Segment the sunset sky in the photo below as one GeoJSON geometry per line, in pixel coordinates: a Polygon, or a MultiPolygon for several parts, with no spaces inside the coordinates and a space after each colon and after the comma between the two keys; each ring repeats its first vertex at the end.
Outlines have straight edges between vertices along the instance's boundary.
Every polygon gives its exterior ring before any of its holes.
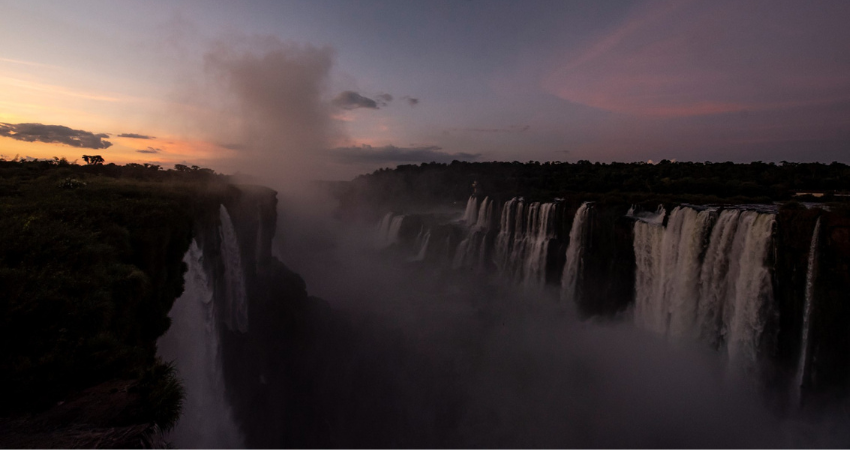
{"type": "Polygon", "coordinates": [[[0,1],[0,156],[81,158],[83,154],[100,154],[109,162],[193,163],[225,172],[258,172],[269,176],[347,179],[357,174],[400,163],[507,160],[528,161],[639,161],[669,159],[696,161],[850,161],[850,1],[607,1],[603,2],[461,1],[438,2],[272,1],[0,1]]]}

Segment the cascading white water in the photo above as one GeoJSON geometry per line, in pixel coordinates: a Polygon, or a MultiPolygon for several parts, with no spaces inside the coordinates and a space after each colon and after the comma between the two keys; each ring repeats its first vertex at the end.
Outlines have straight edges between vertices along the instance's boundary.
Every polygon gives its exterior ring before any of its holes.
{"type": "Polygon", "coordinates": [[[389,246],[399,241],[399,233],[405,217],[404,215],[396,215],[389,211],[378,224],[375,242],[377,247],[381,248],[389,246]]]}
{"type": "Polygon", "coordinates": [[[574,217],[569,235],[569,243],[566,252],[566,260],[562,276],[562,283],[561,296],[562,300],[573,301],[577,300],[577,294],[578,280],[581,274],[584,248],[583,238],[589,212],[589,205],[586,201],[578,209],[574,217]]]}
{"type": "Polygon", "coordinates": [[[745,369],[752,368],[758,357],[758,346],[765,323],[764,308],[773,294],[769,271],[765,264],[775,216],[751,211],[723,210],[709,235],[704,259],[700,259],[714,212],[710,210],[697,211],[689,207],[676,207],[671,214],[666,227],[661,226],[663,218],[653,217],[645,221],[636,221],[634,228],[634,246],[636,261],[636,281],[635,321],[641,326],[677,340],[702,338],[717,346],[724,346],[731,363],[745,369]]]}
{"type": "Polygon", "coordinates": [[[475,228],[482,230],[490,228],[492,216],[493,205],[493,201],[490,200],[489,197],[485,197],[480,206],[477,216],[477,220],[475,224],[475,228]]]}
{"type": "Polygon", "coordinates": [[[527,254],[525,258],[523,280],[525,284],[540,286],[544,285],[546,281],[546,271],[549,243],[555,237],[554,214],[556,203],[535,203],[536,207],[529,210],[529,220],[531,224],[528,228],[528,240],[526,248],[527,254]]]}
{"type": "MultiPolygon", "coordinates": [[[[480,268],[484,266],[486,262],[486,246],[485,241],[491,225],[493,205],[493,201],[486,196],[481,202],[475,215],[476,220],[472,221],[472,217],[468,217],[469,221],[465,222],[469,228],[466,236],[459,244],[455,252],[452,265],[455,268],[476,266],[480,268]]],[[[474,205],[474,203],[469,203],[467,212],[471,211],[469,205],[474,205]]],[[[474,202],[474,198],[472,196],[469,201],[474,202]]]]}
{"type": "Polygon", "coordinates": [[[462,220],[469,226],[474,225],[477,221],[478,211],[477,200],[474,195],[469,197],[467,204],[462,220]]]}
{"type": "Polygon", "coordinates": [[[392,244],[393,243],[397,243],[399,240],[399,234],[402,224],[404,220],[405,216],[404,215],[394,216],[391,223],[389,229],[387,236],[387,241],[392,244]]]}
{"type": "Polygon", "coordinates": [[[797,396],[798,403],[802,396],[802,390],[808,365],[809,337],[813,305],[814,289],[814,281],[817,271],[817,254],[821,219],[819,216],[816,222],[811,240],[809,252],[804,305],[800,355],[796,379],[797,385],[797,396]]]}
{"type": "Polygon", "coordinates": [[[701,267],[700,255],[707,230],[710,224],[710,210],[699,211],[686,207],[676,207],[670,215],[666,229],[656,221],[635,223],[635,251],[638,268],[636,274],[636,320],[644,327],[662,334],[669,333],[673,338],[694,337],[698,334],[694,329],[699,299],[698,284],[701,267]]]}
{"type": "Polygon", "coordinates": [[[431,235],[431,230],[429,229],[424,233],[424,237],[420,238],[420,242],[419,249],[416,256],[411,261],[423,261],[426,257],[431,235]]]}
{"type": "Polygon", "coordinates": [[[501,273],[507,265],[515,229],[515,216],[519,199],[513,198],[503,205],[500,219],[499,232],[496,238],[494,252],[494,262],[501,273]]]}
{"type": "Polygon", "coordinates": [[[235,230],[230,217],[226,208],[221,204],[220,209],[220,230],[222,259],[224,264],[225,292],[225,307],[223,313],[224,323],[232,330],[237,330],[244,333],[248,331],[248,306],[244,272],[242,266],[240,249],[235,230]]]}
{"type": "Polygon", "coordinates": [[[764,309],[773,297],[772,284],[769,271],[765,263],[775,220],[775,214],[761,214],[754,211],[743,211],[741,217],[738,232],[745,231],[739,267],[740,271],[736,280],[734,300],[730,308],[724,308],[724,325],[726,332],[727,353],[731,362],[743,370],[752,370],[758,358],[758,346],[765,325],[764,309]]]}
{"type": "Polygon", "coordinates": [[[705,239],[711,225],[712,211],[707,210],[699,211],[689,208],[678,208],[671,214],[667,229],[675,234],[667,235],[670,251],[664,253],[675,256],[665,260],[664,273],[670,275],[665,277],[664,295],[669,311],[669,334],[674,338],[695,338],[699,335],[695,328],[698,305],[694,300],[699,298],[698,286],[701,269],[701,261],[700,256],[704,248],[705,239]]]}
{"type": "Polygon", "coordinates": [[[218,332],[215,317],[212,286],[203,268],[203,253],[194,239],[183,260],[189,266],[184,278],[184,292],[175,302],[169,314],[172,322],[168,331],[158,341],[158,355],[165,360],[174,362],[186,391],[182,414],[174,429],[168,434],[168,440],[180,448],[232,448],[243,447],[239,431],[233,420],[230,406],[226,401],[219,352],[218,332]]]}
{"type": "Polygon", "coordinates": [[[555,215],[557,203],[542,203],[536,202],[526,205],[522,198],[514,198],[503,205],[500,221],[500,231],[496,238],[493,260],[500,274],[507,278],[513,279],[526,285],[534,285],[539,286],[545,284],[547,259],[550,241],[556,237],[555,215]]]}
{"type": "Polygon", "coordinates": [[[723,309],[735,291],[735,285],[738,279],[734,276],[739,272],[739,265],[740,253],[733,253],[733,249],[739,252],[741,247],[733,245],[736,237],[741,210],[728,209],[721,212],[712,230],[700,275],[700,298],[697,315],[698,319],[697,328],[700,339],[714,348],[718,348],[722,342],[723,318],[723,309]]]}

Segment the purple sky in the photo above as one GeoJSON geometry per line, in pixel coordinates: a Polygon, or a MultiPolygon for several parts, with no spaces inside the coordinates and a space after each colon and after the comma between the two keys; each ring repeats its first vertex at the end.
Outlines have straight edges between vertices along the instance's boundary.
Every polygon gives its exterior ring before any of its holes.
{"type": "Polygon", "coordinates": [[[0,155],[79,157],[89,151],[54,135],[24,139],[22,122],[65,126],[78,133],[108,134],[109,148],[98,149],[108,161],[195,162],[219,169],[344,179],[383,166],[433,160],[607,160],[850,161],[850,2],[746,1],[472,2],[276,2],[76,2],[0,1],[0,124],[0,155]]]}

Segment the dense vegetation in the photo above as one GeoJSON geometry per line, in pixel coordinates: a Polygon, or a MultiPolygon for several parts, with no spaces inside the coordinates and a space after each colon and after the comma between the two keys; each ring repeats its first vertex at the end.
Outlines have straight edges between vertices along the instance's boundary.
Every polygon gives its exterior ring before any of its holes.
{"type": "Polygon", "coordinates": [[[168,311],[182,291],[185,268],[182,258],[192,238],[193,222],[207,211],[217,212],[220,194],[228,187],[225,179],[209,170],[180,166],[174,170],[162,170],[156,166],[102,164],[98,162],[80,166],[58,159],[50,161],[0,161],[0,399],[0,415],[39,411],[70,394],[106,381],[117,379],[132,380],[143,402],[139,419],[154,422],[167,429],[177,419],[183,391],[171,368],[156,359],[156,339],[169,328],[168,311]]]}
{"type": "Polygon", "coordinates": [[[638,202],[651,197],[654,201],[705,203],[763,203],[790,199],[798,192],[825,192],[825,201],[850,190],[850,166],[839,163],[772,163],[754,162],[750,164],[677,162],[664,161],[657,164],[637,163],[592,163],[588,161],[573,163],[465,162],[455,161],[450,164],[426,163],[419,165],[402,165],[395,169],[384,169],[356,178],[341,194],[344,206],[365,203],[387,205],[401,205],[411,201],[426,204],[465,200],[475,190],[480,193],[504,199],[519,195],[532,199],[570,198],[580,194],[584,199],[638,202]]]}

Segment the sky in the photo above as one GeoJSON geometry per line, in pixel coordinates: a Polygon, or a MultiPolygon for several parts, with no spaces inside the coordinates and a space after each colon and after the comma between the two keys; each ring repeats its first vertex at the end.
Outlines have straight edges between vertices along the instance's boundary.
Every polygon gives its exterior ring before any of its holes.
{"type": "Polygon", "coordinates": [[[4,157],[65,157],[72,161],[96,153],[115,163],[195,164],[227,173],[250,173],[270,177],[345,179],[383,167],[431,161],[603,161],[808,161],[850,162],[850,1],[552,1],[237,1],[0,1],[0,154],[4,157]]]}

